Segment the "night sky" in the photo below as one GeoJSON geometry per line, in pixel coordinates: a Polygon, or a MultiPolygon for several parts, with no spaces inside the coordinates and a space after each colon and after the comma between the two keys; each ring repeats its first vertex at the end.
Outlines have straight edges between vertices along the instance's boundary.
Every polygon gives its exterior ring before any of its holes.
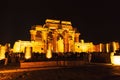
{"type": "Polygon", "coordinates": [[[43,0],[8,0],[7,2],[3,2],[5,3],[1,6],[2,8],[0,11],[0,44],[10,43],[13,44],[17,40],[30,40],[30,36],[29,31],[30,30],[32,25],[40,24],[42,25],[44,24],[46,19],[54,19],[71,21],[74,28],[75,26],[77,29],[81,34],[80,39],[84,39],[86,42],[89,41],[95,43],[115,41],[120,41],[120,28],[119,30],[120,24],[120,12],[119,2],[108,2],[96,0],[92,1],[92,0],[85,1],[87,0],[43,0]]]}

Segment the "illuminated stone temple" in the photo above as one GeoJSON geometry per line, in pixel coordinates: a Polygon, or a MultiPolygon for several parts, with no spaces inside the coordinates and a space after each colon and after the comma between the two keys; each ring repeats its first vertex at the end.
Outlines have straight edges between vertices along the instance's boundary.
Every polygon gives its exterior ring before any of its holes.
{"type": "Polygon", "coordinates": [[[57,52],[55,53],[62,52],[73,52],[75,51],[74,47],[74,43],[79,41],[79,37],[80,33],[76,33],[70,21],[61,21],[61,22],[58,20],[51,20],[47,19],[45,24],[43,26],[37,25],[33,26],[32,29],[31,31],[30,29],[31,37],[31,41],[33,41],[38,42],[43,44],[40,47],[39,45],[39,49],[43,50],[43,52],[45,52],[46,54],[46,52],[49,47],[49,45],[52,51],[53,52],[57,52]]]}
{"type": "MultiPolygon", "coordinates": [[[[30,30],[30,35],[31,37],[29,41],[25,41],[19,40],[15,42],[13,48],[10,48],[10,44],[4,45],[0,45],[0,60],[7,58],[6,53],[11,57],[11,59],[16,57],[20,59],[20,60],[24,60],[27,59],[27,60],[31,59],[35,60],[34,59],[46,58],[48,59],[53,58],[53,54],[58,56],[57,57],[62,55],[62,57],[67,58],[64,56],[68,56],[67,57],[72,54],[72,56],[76,57],[73,55],[75,54],[77,58],[78,57],[83,54],[80,53],[86,53],[84,54],[85,56],[87,52],[88,53],[87,55],[91,54],[95,56],[96,55],[97,57],[102,55],[102,57],[106,56],[106,58],[108,58],[110,54],[111,62],[114,63],[118,63],[120,60],[120,58],[118,61],[118,55],[116,56],[114,56],[115,53],[116,55],[116,51],[120,51],[120,47],[119,42],[114,41],[112,42],[105,43],[93,44],[93,42],[86,42],[82,39],[80,39],[80,33],[73,27],[71,22],[69,21],[62,21],[58,20],[46,19],[45,24],[43,25],[33,25],[30,30]],[[45,55],[43,56],[41,58],[41,55],[45,55]],[[106,54],[107,53],[109,54],[106,54]]],[[[120,52],[117,52],[118,53],[120,53],[120,52]]],[[[54,57],[55,59],[55,56],[54,57]]]]}
{"type": "Polygon", "coordinates": [[[32,47],[32,52],[45,53],[47,53],[47,50],[51,50],[50,51],[55,53],[72,52],[89,52],[87,51],[91,52],[93,51],[93,47],[94,48],[92,43],[88,43],[86,44],[85,45],[84,40],[81,40],[80,42],[79,38],[80,40],[79,36],[80,38],[80,33],[76,31],[73,27],[71,22],[69,21],[64,21],[48,19],[44,22],[46,23],[42,26],[43,25],[35,25],[31,27],[30,33],[31,37],[31,41],[24,41],[18,40],[20,41],[15,42],[15,44],[13,48],[13,52],[23,52],[25,51],[25,47],[32,47]]]}

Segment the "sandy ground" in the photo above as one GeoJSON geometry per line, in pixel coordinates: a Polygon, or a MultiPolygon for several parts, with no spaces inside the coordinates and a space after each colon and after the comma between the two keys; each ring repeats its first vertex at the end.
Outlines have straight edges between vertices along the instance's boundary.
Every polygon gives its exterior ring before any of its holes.
{"type": "Polygon", "coordinates": [[[110,66],[100,65],[86,65],[82,66],[69,68],[51,69],[47,70],[43,70],[27,71],[20,72],[6,73],[0,73],[0,80],[120,80],[120,66],[114,66],[108,65],[110,66]]]}

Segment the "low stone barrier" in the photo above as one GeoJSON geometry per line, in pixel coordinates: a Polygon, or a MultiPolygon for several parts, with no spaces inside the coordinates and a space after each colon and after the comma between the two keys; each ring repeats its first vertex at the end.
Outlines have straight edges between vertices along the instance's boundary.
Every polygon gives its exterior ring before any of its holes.
{"type": "Polygon", "coordinates": [[[20,68],[28,68],[32,67],[30,68],[37,67],[46,67],[50,66],[48,67],[56,66],[57,66],[57,65],[56,61],[43,61],[41,62],[21,62],[20,64],[20,68]]]}
{"type": "Polygon", "coordinates": [[[29,68],[42,67],[66,67],[79,66],[85,64],[85,62],[83,61],[42,61],[40,62],[21,62],[20,64],[20,68],[29,68]]]}
{"type": "Polygon", "coordinates": [[[98,63],[111,63],[110,54],[111,53],[93,53],[92,56],[91,62],[92,62],[95,63],[93,62],[98,63]]]}

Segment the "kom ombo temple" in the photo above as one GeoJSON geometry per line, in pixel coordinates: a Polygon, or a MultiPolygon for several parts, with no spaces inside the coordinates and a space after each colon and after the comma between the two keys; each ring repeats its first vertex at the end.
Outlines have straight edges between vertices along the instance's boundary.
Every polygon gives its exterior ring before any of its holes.
{"type": "Polygon", "coordinates": [[[13,48],[13,52],[23,52],[26,50],[24,49],[30,47],[32,48],[32,52],[47,53],[47,50],[51,50],[49,51],[57,53],[72,52],[79,52],[77,53],[84,52],[109,52],[114,51],[119,49],[119,43],[117,42],[112,42],[104,44],[100,43],[101,44],[94,45],[93,42],[84,42],[84,40],[82,39],[80,39],[80,33],[73,27],[71,22],[70,21],[66,21],[54,20],[48,19],[46,20],[44,25],[36,25],[32,26],[30,31],[31,39],[30,41],[24,41],[20,40],[16,41],[13,48]]]}
{"type": "Polygon", "coordinates": [[[87,51],[92,52],[93,50],[93,45],[92,43],[88,43],[84,45],[84,41],[82,39],[81,41],[79,40],[80,34],[79,32],[76,32],[72,25],[70,21],[66,21],[52,20],[48,19],[44,22],[46,23],[42,26],[43,25],[36,25],[32,26],[30,31],[31,37],[31,41],[19,41],[15,42],[15,44],[13,48],[13,51],[16,52],[24,52],[26,46],[27,47],[32,47],[32,52],[46,53],[48,51],[46,50],[51,50],[51,51],[56,53],[71,52],[83,52],[81,51],[89,52],[87,51]]]}
{"type": "Polygon", "coordinates": [[[2,45],[0,47],[0,60],[4,59],[6,57],[6,53],[11,54],[20,54],[20,55],[17,56],[21,57],[21,53],[25,59],[31,59],[36,53],[40,55],[41,54],[45,54],[47,58],[52,58],[52,54],[54,53],[58,55],[60,54],[65,55],[63,54],[67,53],[67,55],[72,54],[70,53],[77,54],[75,53],[79,54],[84,52],[85,53],[103,53],[107,54],[106,53],[116,52],[120,47],[119,42],[115,42],[115,41],[107,43],[102,44],[104,43],[95,44],[92,42],[84,42],[84,40],[82,39],[80,39],[80,33],[73,27],[71,22],[69,21],[62,21],[58,20],[46,19],[46,20],[44,25],[33,25],[31,28],[30,33],[31,37],[30,41],[25,41],[19,40],[15,42],[13,48],[10,48],[10,44],[2,45]]]}

